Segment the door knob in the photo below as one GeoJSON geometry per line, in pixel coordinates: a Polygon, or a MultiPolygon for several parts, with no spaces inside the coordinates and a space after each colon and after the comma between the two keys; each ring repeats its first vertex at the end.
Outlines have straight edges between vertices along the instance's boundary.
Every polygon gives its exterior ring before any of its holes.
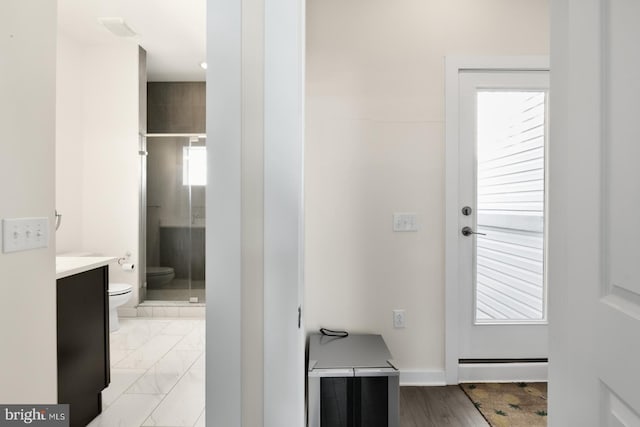
{"type": "Polygon", "coordinates": [[[467,236],[469,236],[473,234],[480,235],[486,235],[486,233],[481,233],[473,231],[470,226],[464,226],[461,231],[462,235],[467,236]]]}

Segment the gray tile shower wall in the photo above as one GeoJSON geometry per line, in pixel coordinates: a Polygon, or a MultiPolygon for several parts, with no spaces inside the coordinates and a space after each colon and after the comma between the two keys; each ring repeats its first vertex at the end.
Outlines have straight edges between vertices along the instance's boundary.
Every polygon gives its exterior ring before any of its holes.
{"type": "Polygon", "coordinates": [[[205,110],[206,82],[148,82],[147,87],[147,133],[205,133],[206,114],[205,110]]]}
{"type": "Polygon", "coordinates": [[[164,266],[170,266],[174,268],[176,280],[177,279],[205,280],[205,227],[184,227],[160,226],[160,263],[164,266]]]}

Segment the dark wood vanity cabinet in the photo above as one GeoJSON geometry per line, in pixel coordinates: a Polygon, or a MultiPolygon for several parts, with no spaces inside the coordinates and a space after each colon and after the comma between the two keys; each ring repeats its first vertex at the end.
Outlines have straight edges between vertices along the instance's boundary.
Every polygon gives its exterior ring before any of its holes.
{"type": "Polygon", "coordinates": [[[104,266],[63,278],[57,280],[57,335],[58,379],[58,402],[70,404],[70,427],[85,426],[102,411],[102,402],[101,393],[108,385],[110,381],[109,352],[108,266],[104,266]]]}

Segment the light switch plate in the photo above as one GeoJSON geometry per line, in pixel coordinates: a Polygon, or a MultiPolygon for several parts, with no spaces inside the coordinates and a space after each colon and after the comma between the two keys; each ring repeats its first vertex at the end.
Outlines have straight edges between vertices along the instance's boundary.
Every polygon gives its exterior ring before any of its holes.
{"type": "Polygon", "coordinates": [[[413,232],[418,231],[417,217],[417,213],[393,213],[393,232],[413,232]]]}
{"type": "Polygon", "coordinates": [[[2,220],[3,238],[3,252],[8,253],[48,247],[49,241],[49,220],[44,216],[39,218],[15,218],[2,220]]]}

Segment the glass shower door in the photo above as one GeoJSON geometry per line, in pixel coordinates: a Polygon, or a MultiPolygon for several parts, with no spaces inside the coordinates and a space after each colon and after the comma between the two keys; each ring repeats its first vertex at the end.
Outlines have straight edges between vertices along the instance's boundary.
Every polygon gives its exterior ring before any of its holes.
{"type": "Polygon", "coordinates": [[[189,215],[190,219],[189,236],[189,250],[191,257],[189,264],[189,302],[205,302],[205,255],[206,183],[207,179],[206,146],[206,138],[190,137],[188,146],[183,147],[183,165],[183,184],[189,188],[189,215]]]}
{"type": "Polygon", "coordinates": [[[205,228],[206,145],[204,136],[199,135],[157,134],[147,136],[146,199],[146,280],[147,284],[146,301],[176,301],[200,303],[204,302],[204,288],[205,272],[204,268],[205,228]]]}

